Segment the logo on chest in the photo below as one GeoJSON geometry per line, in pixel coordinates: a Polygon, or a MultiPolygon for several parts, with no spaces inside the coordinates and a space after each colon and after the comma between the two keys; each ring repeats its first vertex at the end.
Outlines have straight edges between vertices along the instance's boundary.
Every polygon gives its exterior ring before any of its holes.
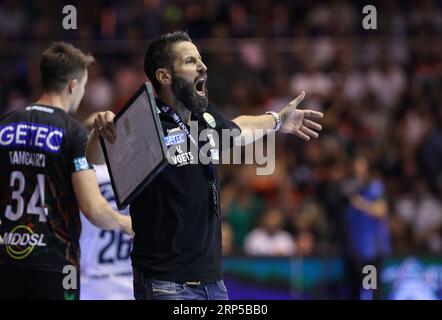
{"type": "Polygon", "coordinates": [[[205,165],[211,162],[218,163],[220,157],[219,154],[219,141],[217,132],[212,129],[204,129],[199,132],[197,122],[194,125],[190,127],[190,139],[185,132],[178,127],[177,128],[167,129],[167,134],[164,138],[164,141],[167,148],[167,157],[170,164],[178,167],[189,164],[196,164],[200,163],[205,165]],[[192,141],[192,137],[194,137],[194,141],[192,141]]]}
{"type": "Polygon", "coordinates": [[[171,163],[179,167],[185,165],[189,164],[194,163],[194,157],[191,150],[187,152],[183,151],[182,145],[177,145],[173,148],[178,152],[174,155],[170,155],[169,158],[171,161],[171,163]]]}

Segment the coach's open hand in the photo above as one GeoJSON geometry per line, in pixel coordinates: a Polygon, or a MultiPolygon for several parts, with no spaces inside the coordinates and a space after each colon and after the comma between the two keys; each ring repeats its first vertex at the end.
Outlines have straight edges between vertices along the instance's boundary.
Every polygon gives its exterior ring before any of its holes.
{"type": "Polygon", "coordinates": [[[303,91],[298,97],[293,100],[279,113],[281,118],[282,124],[280,131],[286,133],[294,134],[299,137],[307,141],[311,138],[316,138],[320,135],[316,131],[322,130],[322,126],[316,122],[309,119],[318,119],[323,117],[323,113],[317,111],[311,110],[300,110],[296,108],[305,97],[305,92],[303,91]]]}
{"type": "Polygon", "coordinates": [[[114,143],[116,138],[116,129],[114,121],[115,114],[113,112],[109,111],[104,111],[106,112],[101,112],[97,114],[94,120],[94,130],[101,136],[106,139],[111,143],[114,143]]]}

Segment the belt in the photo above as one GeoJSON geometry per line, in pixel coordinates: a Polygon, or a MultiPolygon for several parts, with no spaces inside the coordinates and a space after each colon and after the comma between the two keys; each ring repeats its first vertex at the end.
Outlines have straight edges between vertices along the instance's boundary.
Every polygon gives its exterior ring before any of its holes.
{"type": "MultiPolygon", "coordinates": [[[[201,281],[197,280],[189,281],[180,281],[168,280],[164,280],[167,281],[190,286],[197,286],[205,284],[210,283],[216,282],[216,280],[210,281],[201,281]]],[[[151,277],[146,277],[145,273],[137,267],[133,267],[133,276],[135,281],[139,280],[142,281],[149,279],[151,277]]],[[[160,280],[162,279],[157,279],[160,280]]]]}
{"type": "Polygon", "coordinates": [[[190,286],[198,286],[202,284],[204,284],[204,282],[200,281],[187,281],[183,282],[177,282],[183,284],[190,286]]]}
{"type": "Polygon", "coordinates": [[[208,281],[171,281],[180,284],[182,284],[190,286],[194,286],[205,285],[211,283],[215,283],[218,281],[216,280],[212,280],[208,281]]]}

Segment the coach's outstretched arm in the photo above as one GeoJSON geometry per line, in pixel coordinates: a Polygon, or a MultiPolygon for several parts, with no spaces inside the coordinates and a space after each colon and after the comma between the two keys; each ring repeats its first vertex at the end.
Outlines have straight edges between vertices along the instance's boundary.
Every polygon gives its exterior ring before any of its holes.
{"type": "Polygon", "coordinates": [[[315,131],[320,131],[323,127],[316,122],[309,119],[318,119],[323,117],[323,113],[312,110],[301,110],[296,108],[306,96],[304,90],[300,95],[283,108],[277,115],[277,113],[254,116],[241,115],[231,121],[235,122],[240,127],[241,131],[241,135],[235,138],[235,144],[245,144],[250,143],[259,139],[265,134],[267,130],[275,129],[285,133],[293,134],[307,141],[308,141],[312,138],[316,138],[320,135],[315,131]],[[257,131],[256,129],[262,129],[257,131]]]}
{"type": "Polygon", "coordinates": [[[89,221],[100,229],[111,230],[120,230],[129,235],[133,235],[130,217],[122,215],[112,209],[108,203],[100,193],[96,176],[93,170],[84,170],[73,173],[71,177],[73,187],[80,209],[89,221]]]}
{"type": "Polygon", "coordinates": [[[101,112],[96,115],[93,122],[93,128],[89,136],[87,145],[86,150],[86,157],[89,162],[97,165],[104,164],[105,162],[101,146],[99,140],[99,135],[101,135],[105,138],[112,143],[115,141],[116,135],[115,125],[113,120],[115,116],[114,112],[108,111],[104,112],[101,112]]]}

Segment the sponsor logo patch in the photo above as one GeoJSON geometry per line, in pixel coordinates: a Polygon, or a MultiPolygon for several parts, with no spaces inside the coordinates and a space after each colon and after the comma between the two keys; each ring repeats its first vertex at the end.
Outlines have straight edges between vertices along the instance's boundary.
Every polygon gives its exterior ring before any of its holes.
{"type": "Polygon", "coordinates": [[[82,171],[80,170],[85,170],[90,168],[89,163],[88,163],[86,158],[85,157],[81,157],[73,159],[74,167],[75,172],[82,171]]]}
{"type": "Polygon", "coordinates": [[[184,133],[179,133],[177,134],[169,135],[164,138],[166,146],[175,145],[183,143],[186,141],[184,133]]]}
{"type": "Polygon", "coordinates": [[[63,138],[64,133],[62,129],[46,125],[23,122],[18,122],[5,125],[0,125],[0,148],[19,147],[24,147],[39,151],[42,151],[54,153],[59,153],[63,138]]]}
{"type": "Polygon", "coordinates": [[[34,233],[32,229],[27,226],[23,225],[18,225],[10,232],[6,232],[2,235],[0,235],[0,245],[6,246],[6,251],[11,258],[18,260],[22,260],[29,256],[36,246],[46,246],[46,243],[44,241],[44,234],[40,234],[34,233]]]}
{"type": "Polygon", "coordinates": [[[210,127],[215,128],[216,126],[216,122],[214,118],[210,113],[206,112],[203,115],[203,117],[207,123],[210,127]]]}

